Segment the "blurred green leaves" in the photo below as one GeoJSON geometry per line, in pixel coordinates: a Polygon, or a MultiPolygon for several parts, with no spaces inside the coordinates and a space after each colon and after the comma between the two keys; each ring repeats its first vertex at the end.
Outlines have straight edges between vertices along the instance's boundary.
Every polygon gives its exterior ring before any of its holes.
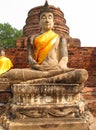
{"type": "Polygon", "coordinates": [[[0,23],[0,47],[7,48],[15,47],[16,43],[16,40],[21,37],[22,37],[23,32],[21,31],[23,30],[17,30],[17,29],[12,27],[9,23],[3,23],[5,24],[0,23]]]}

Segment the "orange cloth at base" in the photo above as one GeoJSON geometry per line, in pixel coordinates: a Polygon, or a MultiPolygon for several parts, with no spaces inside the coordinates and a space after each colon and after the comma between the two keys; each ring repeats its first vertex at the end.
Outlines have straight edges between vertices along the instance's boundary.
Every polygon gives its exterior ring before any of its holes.
{"type": "Polygon", "coordinates": [[[13,65],[10,59],[4,56],[1,56],[0,59],[0,75],[1,75],[6,72],[12,67],[13,67],[13,65]]]}
{"type": "Polygon", "coordinates": [[[48,31],[36,37],[35,41],[34,39],[35,53],[35,60],[39,63],[37,64],[41,64],[47,56],[48,53],[52,47],[56,42],[57,38],[59,37],[58,34],[57,34],[51,30],[48,31]]]}

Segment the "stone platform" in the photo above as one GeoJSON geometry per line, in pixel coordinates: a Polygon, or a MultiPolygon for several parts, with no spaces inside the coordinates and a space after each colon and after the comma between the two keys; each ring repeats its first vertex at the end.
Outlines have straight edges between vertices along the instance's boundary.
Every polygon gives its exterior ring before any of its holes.
{"type": "Polygon", "coordinates": [[[30,120],[26,119],[20,120],[9,121],[5,120],[5,122],[3,119],[3,125],[6,126],[5,130],[47,130],[45,129],[50,130],[89,130],[88,127],[89,127],[86,121],[82,119],[78,118],[77,119],[71,118],[50,118],[52,119],[46,118],[41,118],[37,119],[28,119],[30,120]]]}
{"type": "Polygon", "coordinates": [[[8,107],[6,107],[6,111],[3,114],[0,119],[0,123],[4,128],[6,130],[54,130],[89,130],[89,124],[91,119],[91,115],[88,111],[86,107],[86,105],[82,96],[81,92],[84,86],[80,84],[33,84],[22,83],[18,84],[13,84],[11,87],[11,91],[13,95],[11,102],[10,102],[8,107]]]}

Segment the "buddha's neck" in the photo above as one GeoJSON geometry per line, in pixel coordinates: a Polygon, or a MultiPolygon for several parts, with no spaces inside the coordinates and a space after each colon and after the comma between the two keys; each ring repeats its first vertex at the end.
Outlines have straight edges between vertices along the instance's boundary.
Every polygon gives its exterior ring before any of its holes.
{"type": "Polygon", "coordinates": [[[44,33],[52,30],[50,29],[46,30],[41,30],[40,34],[41,33],[44,33]]]}

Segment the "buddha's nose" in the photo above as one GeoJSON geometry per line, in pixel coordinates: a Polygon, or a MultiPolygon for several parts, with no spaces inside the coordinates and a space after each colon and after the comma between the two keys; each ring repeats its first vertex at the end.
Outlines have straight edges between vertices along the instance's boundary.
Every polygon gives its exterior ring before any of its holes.
{"type": "Polygon", "coordinates": [[[47,17],[46,20],[47,24],[49,21],[49,19],[47,17]]]}

